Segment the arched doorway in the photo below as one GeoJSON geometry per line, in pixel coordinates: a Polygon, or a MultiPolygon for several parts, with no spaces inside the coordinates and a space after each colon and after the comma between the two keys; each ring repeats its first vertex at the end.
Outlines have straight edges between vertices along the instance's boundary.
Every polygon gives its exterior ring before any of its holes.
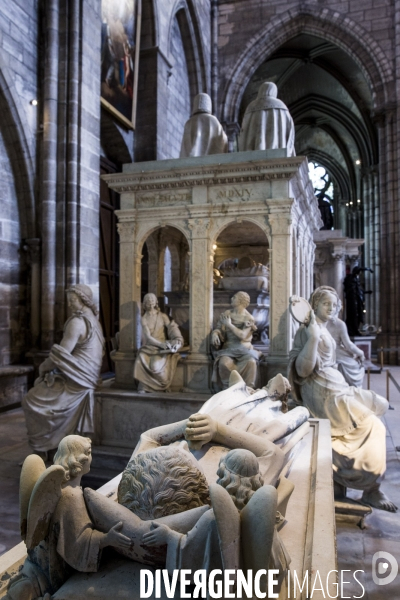
{"type": "Polygon", "coordinates": [[[244,291],[250,295],[250,304],[247,310],[254,316],[258,331],[253,334],[253,343],[259,346],[262,351],[267,353],[269,344],[269,309],[270,305],[269,272],[269,243],[266,233],[254,222],[243,220],[243,221],[230,223],[219,233],[214,245],[214,283],[213,306],[213,322],[214,328],[222,312],[229,308],[231,298],[237,291],[244,291]]]}
{"type": "Polygon", "coordinates": [[[180,328],[186,344],[189,344],[189,305],[190,301],[189,280],[189,245],[187,239],[180,230],[171,226],[166,226],[155,229],[147,236],[142,248],[141,293],[141,299],[148,292],[153,293],[157,296],[160,308],[176,321],[180,328]]]}

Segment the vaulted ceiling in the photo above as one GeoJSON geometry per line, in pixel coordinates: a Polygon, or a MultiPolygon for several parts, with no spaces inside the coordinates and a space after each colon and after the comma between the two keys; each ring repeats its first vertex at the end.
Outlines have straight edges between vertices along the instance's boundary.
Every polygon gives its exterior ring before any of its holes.
{"type": "Polygon", "coordinates": [[[259,67],[248,84],[242,99],[240,121],[247,106],[256,96],[261,83],[268,80],[276,83],[278,87],[278,96],[288,107],[296,125],[296,151],[298,155],[302,154],[324,166],[334,179],[340,203],[353,202],[362,195],[361,170],[378,163],[376,131],[371,117],[372,103],[371,91],[359,65],[339,47],[312,35],[302,34],[290,40],[282,46],[259,67]]]}

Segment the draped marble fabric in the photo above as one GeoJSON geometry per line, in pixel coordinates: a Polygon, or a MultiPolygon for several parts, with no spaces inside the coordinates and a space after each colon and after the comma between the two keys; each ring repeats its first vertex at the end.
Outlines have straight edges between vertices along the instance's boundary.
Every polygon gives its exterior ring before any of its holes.
{"type": "Polygon", "coordinates": [[[295,130],[293,120],[286,105],[281,100],[277,99],[277,88],[275,84],[271,82],[265,82],[260,86],[257,98],[247,106],[245,113],[239,138],[239,151],[261,150],[287,148],[287,156],[295,156],[294,142],[295,140],[295,130]]]}
{"type": "Polygon", "coordinates": [[[184,133],[181,147],[180,158],[189,157],[194,157],[225,153],[227,152],[228,144],[227,137],[220,123],[217,118],[210,114],[204,113],[196,113],[185,123],[184,133]]]}
{"type": "Polygon", "coordinates": [[[99,382],[99,376],[102,362],[104,339],[99,321],[95,315],[91,313],[85,314],[75,313],[64,325],[64,330],[70,321],[77,318],[85,321],[87,332],[86,338],[77,344],[71,353],[58,344],[53,345],[49,357],[56,366],[55,370],[36,380],[34,387],[30,389],[22,402],[28,431],[29,442],[32,448],[37,451],[45,451],[56,448],[63,437],[73,433],[85,434],[94,432],[94,391],[99,382]]]}
{"type": "Polygon", "coordinates": [[[305,327],[301,326],[296,334],[289,361],[289,380],[292,386],[292,393],[297,401],[307,407],[313,417],[330,419],[332,438],[334,479],[348,488],[365,489],[371,486],[386,470],[386,429],[378,417],[382,416],[388,408],[388,401],[371,390],[365,390],[348,385],[340,371],[336,368],[335,341],[326,329],[319,340],[317,363],[313,372],[307,378],[301,378],[297,373],[295,365],[297,358],[308,339],[305,327]]]}
{"type": "MultiPolygon", "coordinates": [[[[176,352],[161,351],[160,348],[150,343],[146,343],[140,349],[134,365],[134,378],[140,382],[140,388],[148,392],[157,391],[165,391],[170,387],[176,370],[177,364],[180,358],[180,354],[176,352]]],[[[174,321],[170,321],[167,315],[161,312],[158,312],[154,328],[149,332],[150,336],[160,342],[165,342],[169,340],[172,344],[177,343],[183,344],[183,339],[178,326],[174,321]]],[[[148,327],[145,314],[142,318],[142,327],[148,327]]]]}

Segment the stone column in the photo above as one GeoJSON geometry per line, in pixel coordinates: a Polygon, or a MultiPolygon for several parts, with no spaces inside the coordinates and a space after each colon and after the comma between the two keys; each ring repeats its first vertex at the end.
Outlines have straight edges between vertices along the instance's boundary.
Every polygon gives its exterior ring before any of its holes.
{"type": "Polygon", "coordinates": [[[192,391],[202,392],[211,391],[211,368],[210,345],[210,335],[212,327],[212,302],[213,298],[212,275],[213,259],[211,251],[208,230],[210,226],[210,219],[189,219],[189,228],[191,232],[190,275],[190,356],[187,362],[187,376],[186,387],[192,391]]]}
{"type": "Polygon", "coordinates": [[[334,260],[333,271],[333,286],[336,290],[343,304],[343,284],[345,273],[345,248],[341,245],[332,244],[332,251],[331,253],[334,260]]]}
{"type": "Polygon", "coordinates": [[[289,299],[292,294],[292,254],[291,249],[292,235],[291,215],[288,211],[284,213],[271,213],[268,218],[271,229],[271,240],[270,257],[271,280],[270,287],[271,291],[270,306],[270,352],[268,358],[268,378],[279,372],[286,373],[289,351],[291,347],[291,317],[289,311],[289,299]]]}
{"type": "Polygon", "coordinates": [[[38,348],[40,335],[40,238],[32,238],[30,239],[26,239],[24,248],[28,253],[28,259],[30,267],[30,329],[31,339],[30,341],[32,348],[38,348]]]}
{"type": "Polygon", "coordinates": [[[312,239],[309,236],[308,243],[308,251],[307,255],[308,267],[307,288],[306,291],[307,295],[306,298],[309,298],[314,288],[314,283],[313,279],[314,269],[313,269],[315,257],[315,250],[316,246],[312,239]]]}
{"type": "Polygon", "coordinates": [[[42,147],[43,157],[42,180],[40,193],[41,201],[41,229],[42,245],[41,286],[41,346],[43,351],[49,351],[54,342],[56,263],[56,208],[57,158],[57,115],[58,84],[59,22],[59,0],[51,0],[45,4],[46,34],[43,92],[43,142],[42,147]]]}
{"type": "Polygon", "coordinates": [[[119,336],[119,346],[117,351],[111,353],[112,359],[115,363],[116,383],[118,387],[128,387],[132,390],[136,388],[133,376],[133,368],[137,351],[140,345],[140,302],[141,280],[141,255],[137,254],[135,241],[136,225],[133,221],[118,222],[118,230],[120,238],[120,272],[124,275],[120,277],[120,313],[119,336]]]}
{"type": "Polygon", "coordinates": [[[235,152],[237,149],[237,138],[239,134],[240,130],[240,125],[236,122],[227,123],[223,123],[225,131],[228,137],[228,153],[235,152]]]}

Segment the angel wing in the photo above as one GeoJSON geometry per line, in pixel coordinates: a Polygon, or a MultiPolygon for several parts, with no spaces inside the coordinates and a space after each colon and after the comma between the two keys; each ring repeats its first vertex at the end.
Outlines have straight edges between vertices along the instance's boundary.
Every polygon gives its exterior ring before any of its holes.
{"type": "MultiPolygon", "coordinates": [[[[251,498],[247,505],[243,508],[240,514],[241,528],[241,544],[243,555],[243,570],[252,569],[254,573],[261,569],[268,569],[274,536],[277,505],[277,491],[273,486],[267,485],[257,490],[251,498]]],[[[264,582],[262,577],[260,588],[266,590],[266,579],[264,582]]]]}
{"type": "Polygon", "coordinates": [[[216,522],[223,565],[224,570],[229,569],[237,570],[240,566],[240,515],[231,497],[225,488],[217,484],[211,484],[209,488],[211,503],[213,509],[216,522]]]}
{"type": "Polygon", "coordinates": [[[61,497],[62,493],[62,482],[64,481],[65,471],[63,467],[56,465],[52,465],[41,474],[34,487],[30,498],[27,517],[27,522],[26,545],[28,550],[34,548],[47,536],[50,520],[61,497]]]}
{"type": "Polygon", "coordinates": [[[24,541],[26,540],[28,510],[29,504],[33,489],[40,476],[46,469],[44,461],[36,454],[28,455],[23,464],[20,477],[19,499],[20,513],[20,528],[21,536],[24,541]]]}

